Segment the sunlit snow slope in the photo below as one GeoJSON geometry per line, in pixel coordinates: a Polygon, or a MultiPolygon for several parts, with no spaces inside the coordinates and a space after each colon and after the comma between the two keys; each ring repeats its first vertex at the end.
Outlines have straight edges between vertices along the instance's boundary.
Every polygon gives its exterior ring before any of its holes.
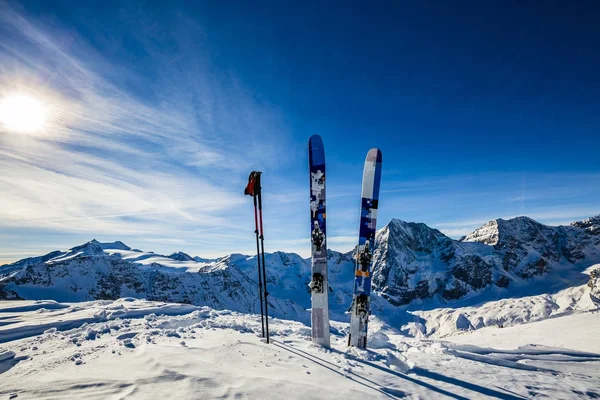
{"type": "Polygon", "coordinates": [[[443,340],[423,340],[404,335],[374,318],[369,334],[370,351],[346,348],[347,323],[333,322],[331,350],[311,345],[309,327],[299,322],[271,319],[271,345],[259,338],[260,320],[258,316],[189,305],[159,303],[128,298],[114,301],[71,303],[16,301],[0,301],[0,398],[15,399],[97,399],[120,398],[161,399],[235,398],[296,399],[400,398],[429,399],[451,398],[456,399],[488,398],[521,399],[536,397],[568,399],[595,398],[600,395],[597,383],[600,379],[600,345],[595,334],[600,328],[599,315],[585,312],[507,328],[487,328],[448,337],[443,340]]]}

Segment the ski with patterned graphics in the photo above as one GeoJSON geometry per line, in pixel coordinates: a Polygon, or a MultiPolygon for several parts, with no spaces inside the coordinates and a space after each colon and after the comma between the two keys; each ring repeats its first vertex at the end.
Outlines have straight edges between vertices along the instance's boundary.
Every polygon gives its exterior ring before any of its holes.
{"type": "Polygon", "coordinates": [[[367,347],[367,334],[368,318],[370,314],[370,299],[372,263],[376,229],[376,225],[382,165],[382,155],[380,149],[371,149],[367,155],[363,172],[361,214],[359,232],[359,241],[356,254],[355,283],[351,313],[350,331],[347,345],[362,348],[367,347]]]}
{"type": "Polygon", "coordinates": [[[311,292],[311,303],[312,307],[311,316],[312,338],[313,342],[326,347],[330,347],[329,321],[327,263],[326,222],[325,175],[325,158],[323,142],[319,135],[313,135],[309,141],[310,200],[311,230],[311,252],[312,256],[311,279],[309,285],[311,292]]]}

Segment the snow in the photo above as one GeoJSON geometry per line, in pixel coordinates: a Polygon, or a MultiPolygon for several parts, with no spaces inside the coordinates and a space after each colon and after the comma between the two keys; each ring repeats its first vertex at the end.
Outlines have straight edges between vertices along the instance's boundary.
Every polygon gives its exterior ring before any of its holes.
{"type": "Polygon", "coordinates": [[[370,350],[348,349],[346,345],[347,323],[332,321],[332,349],[313,345],[310,340],[310,327],[296,321],[270,319],[271,345],[260,338],[260,316],[224,310],[218,311],[208,307],[154,302],[130,298],[116,300],[70,303],[21,301],[0,302],[0,397],[23,399],[61,398],[68,399],[142,398],[147,399],[247,398],[300,399],[320,398],[337,399],[360,398],[487,398],[520,399],[541,396],[564,399],[600,396],[600,344],[595,333],[600,329],[600,314],[573,310],[563,316],[505,328],[489,327],[469,332],[462,331],[441,339],[410,337],[373,316],[369,334],[370,350]]]}
{"type": "MultiPolygon", "coordinates": [[[[272,344],[259,337],[261,328],[257,302],[256,257],[234,254],[212,261],[177,252],[168,256],[132,249],[121,242],[101,243],[93,240],[83,245],[1,267],[2,276],[16,277],[3,287],[33,301],[0,301],[0,398],[182,398],[470,398],[600,398],[600,373],[599,308],[600,279],[593,271],[599,268],[600,247],[594,235],[586,233],[597,226],[584,221],[563,235],[572,245],[570,254],[579,262],[556,261],[545,275],[523,279],[513,270],[500,271],[512,280],[508,289],[491,284],[451,302],[439,297],[415,297],[406,305],[393,304],[377,291],[372,297],[373,315],[369,322],[368,350],[347,349],[348,319],[347,309],[351,301],[355,263],[352,253],[329,252],[331,349],[315,346],[310,340],[308,283],[311,263],[297,255],[279,252],[266,255],[272,344]],[[93,300],[104,286],[115,300],[93,300]],[[101,279],[108,270],[118,279],[114,288],[101,279]],[[189,302],[196,305],[143,300],[151,295],[157,300],[189,302]]],[[[406,277],[406,288],[401,285],[389,292],[392,300],[399,290],[414,290],[426,280],[430,291],[442,290],[449,270],[444,260],[452,252],[457,259],[474,253],[490,264],[497,255],[494,247],[477,241],[490,241],[494,233],[482,228],[473,242],[455,242],[425,225],[394,220],[380,232],[381,249],[376,252],[393,251],[377,272],[387,277],[379,283],[382,290],[406,277]]],[[[539,259],[541,249],[552,255],[551,231],[525,218],[510,222],[500,220],[500,239],[515,238],[522,242],[520,264],[539,259]],[[538,228],[549,234],[536,235],[538,228]]],[[[485,265],[473,261],[473,271],[485,265]]]]}
{"type": "Polygon", "coordinates": [[[497,245],[499,238],[499,228],[497,219],[492,221],[490,221],[470,234],[464,238],[464,242],[478,242],[490,245],[497,245]]]}
{"type": "Polygon", "coordinates": [[[22,260],[16,264],[21,267],[38,262],[57,263],[75,259],[82,256],[115,256],[134,263],[138,264],[142,267],[150,267],[154,269],[159,269],[163,272],[180,273],[184,272],[197,273],[205,266],[215,262],[216,260],[203,259],[198,257],[197,260],[182,252],[174,253],[168,256],[143,251],[131,248],[120,241],[105,243],[98,242],[95,239],[82,245],[73,248],[67,251],[57,251],[43,257],[34,257],[30,259],[22,260]]]}
{"type": "Polygon", "coordinates": [[[2,362],[8,360],[13,359],[15,355],[15,353],[11,351],[3,349],[0,349],[0,362],[2,362]]]}
{"type": "Polygon", "coordinates": [[[488,327],[466,334],[450,336],[447,340],[454,343],[465,344],[477,343],[478,346],[492,347],[505,350],[528,346],[534,343],[556,348],[573,350],[585,352],[600,353],[600,340],[598,340],[598,332],[600,317],[599,313],[585,312],[587,313],[575,314],[560,318],[552,318],[534,323],[520,325],[501,329],[496,327],[488,327]]]}
{"type": "Polygon", "coordinates": [[[547,294],[503,299],[495,301],[490,301],[474,306],[447,308],[442,307],[429,310],[413,310],[398,318],[398,323],[407,323],[403,330],[415,329],[410,324],[415,320],[421,321],[422,331],[425,336],[439,338],[454,334],[460,331],[480,329],[484,327],[504,327],[543,320],[573,313],[591,311],[597,308],[589,296],[591,290],[586,284],[565,289],[554,294],[547,294]]]}
{"type": "Polygon", "coordinates": [[[139,264],[144,267],[149,267],[153,269],[158,269],[162,272],[170,273],[179,273],[184,272],[195,273],[199,272],[202,268],[210,264],[210,262],[199,262],[192,259],[188,261],[181,261],[165,256],[149,252],[145,252],[138,250],[127,250],[104,248],[105,252],[110,255],[119,255],[122,259],[139,264]]]}

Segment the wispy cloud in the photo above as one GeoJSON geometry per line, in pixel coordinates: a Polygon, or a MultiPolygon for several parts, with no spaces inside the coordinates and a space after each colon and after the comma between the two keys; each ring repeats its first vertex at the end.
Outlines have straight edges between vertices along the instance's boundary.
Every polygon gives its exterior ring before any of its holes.
{"type": "Polygon", "coordinates": [[[166,27],[160,33],[145,26],[134,16],[129,17],[134,41],[144,49],[149,58],[148,64],[156,67],[153,85],[136,90],[135,82],[146,82],[134,68],[107,57],[74,32],[52,22],[42,23],[5,3],[0,3],[0,97],[16,92],[25,92],[40,99],[49,107],[50,119],[44,131],[36,135],[24,135],[0,130],[0,227],[15,227],[93,235],[154,235],[166,239],[192,237],[200,228],[231,229],[244,201],[240,188],[251,166],[266,168],[284,159],[277,147],[286,140],[285,126],[273,106],[259,103],[232,72],[213,66],[207,43],[194,42],[175,32],[198,33],[202,28],[182,15],[174,15],[175,35],[166,27]],[[167,53],[158,51],[153,43],[158,36],[170,39],[172,46],[167,53]]]}
{"type": "MultiPolygon", "coordinates": [[[[49,107],[50,119],[45,131],[30,136],[0,130],[0,259],[39,249],[64,248],[92,238],[123,241],[134,247],[161,252],[180,250],[205,256],[254,251],[252,201],[241,194],[250,169],[265,171],[265,228],[268,251],[286,250],[308,255],[308,183],[305,158],[306,138],[302,137],[302,146],[295,146],[283,112],[246,86],[234,69],[215,53],[201,25],[176,11],[162,22],[154,25],[141,9],[123,8],[119,16],[127,29],[117,32],[97,33],[93,40],[51,18],[37,19],[0,0],[0,97],[15,92],[25,92],[42,100],[49,107]],[[125,49],[125,41],[137,50],[133,56],[125,49]]],[[[401,160],[394,160],[392,148],[384,163],[378,226],[382,226],[392,218],[425,223],[455,237],[468,233],[492,218],[527,215],[549,224],[564,223],[600,212],[595,208],[600,191],[600,172],[510,172],[478,170],[470,174],[406,176],[401,160]]],[[[328,176],[328,228],[330,248],[349,251],[355,244],[358,227],[362,159],[350,160],[338,153],[338,168],[328,176]],[[355,177],[348,177],[346,168],[339,168],[340,160],[357,172],[355,177]]]]}

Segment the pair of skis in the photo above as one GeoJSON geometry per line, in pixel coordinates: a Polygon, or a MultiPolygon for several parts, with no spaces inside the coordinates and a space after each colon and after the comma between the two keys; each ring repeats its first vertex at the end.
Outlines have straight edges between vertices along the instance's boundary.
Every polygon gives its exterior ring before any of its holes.
{"type": "MultiPolygon", "coordinates": [[[[311,290],[312,313],[311,317],[312,337],[314,343],[330,347],[329,324],[327,262],[326,223],[325,174],[325,158],[323,142],[319,135],[313,135],[309,141],[310,203],[311,220],[312,278],[309,286],[311,290]]],[[[370,299],[372,259],[376,226],[382,160],[381,151],[377,149],[372,149],[367,153],[363,174],[361,212],[359,239],[356,255],[355,280],[353,298],[351,309],[351,321],[348,345],[365,348],[367,335],[368,317],[370,313],[370,299]]]]}

